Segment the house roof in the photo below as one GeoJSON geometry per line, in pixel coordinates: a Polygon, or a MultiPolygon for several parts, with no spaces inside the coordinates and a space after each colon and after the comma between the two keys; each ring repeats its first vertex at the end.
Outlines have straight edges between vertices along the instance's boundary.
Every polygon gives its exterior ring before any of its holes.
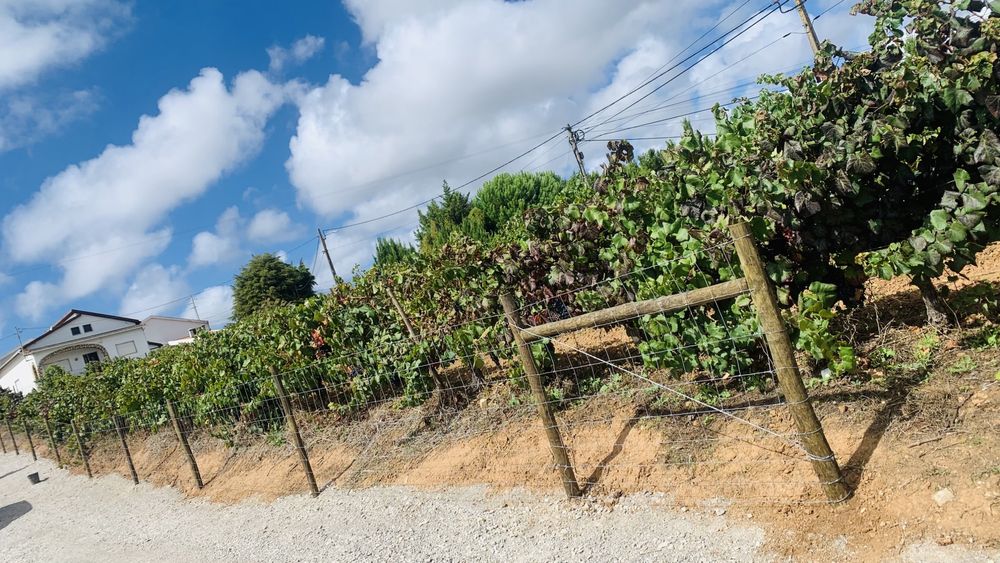
{"type": "Polygon", "coordinates": [[[4,368],[7,365],[21,354],[21,348],[16,348],[0,356],[0,369],[4,368]]]}
{"type": "Polygon", "coordinates": [[[89,316],[121,321],[137,325],[141,324],[139,320],[130,318],[76,309],[72,309],[44,333],[24,345],[24,348],[29,348],[34,344],[42,340],[57,330],[61,328],[70,322],[82,316],[89,316]]]}
{"type": "Polygon", "coordinates": [[[143,321],[143,325],[144,324],[151,320],[162,320],[171,321],[186,322],[195,323],[208,324],[208,320],[192,319],[179,317],[163,316],[159,315],[155,315],[147,318],[143,321]]]}

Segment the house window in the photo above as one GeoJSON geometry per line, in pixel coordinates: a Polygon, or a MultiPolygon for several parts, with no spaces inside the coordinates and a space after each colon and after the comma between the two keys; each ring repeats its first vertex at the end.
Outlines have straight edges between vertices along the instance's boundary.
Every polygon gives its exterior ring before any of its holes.
{"type": "Polygon", "coordinates": [[[129,356],[137,353],[137,349],[136,345],[134,341],[129,341],[117,344],[116,345],[116,349],[118,356],[129,356]]]}
{"type": "Polygon", "coordinates": [[[71,334],[75,336],[78,335],[82,334],[81,333],[80,327],[72,327],[71,330],[71,334]]]}
{"type": "Polygon", "coordinates": [[[91,352],[83,355],[83,360],[85,364],[100,362],[100,358],[98,352],[91,352]]]}
{"type": "Polygon", "coordinates": [[[82,326],[84,334],[85,333],[89,333],[93,331],[92,325],[90,324],[86,324],[82,326]]]}

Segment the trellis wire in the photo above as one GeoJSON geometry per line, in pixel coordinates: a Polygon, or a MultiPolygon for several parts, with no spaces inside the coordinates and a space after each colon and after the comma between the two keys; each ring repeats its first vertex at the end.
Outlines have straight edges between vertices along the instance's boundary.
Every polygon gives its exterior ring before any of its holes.
{"type": "MultiPolygon", "coordinates": [[[[650,315],[636,314],[622,321],[592,324],[586,330],[600,338],[598,347],[580,344],[578,332],[548,339],[550,367],[541,372],[550,384],[569,381],[579,392],[569,399],[552,394],[543,402],[551,408],[568,407],[558,414],[558,423],[567,434],[566,447],[577,470],[592,473],[580,482],[587,491],[600,487],[603,471],[668,471],[682,466],[708,472],[727,465],[738,468],[786,467],[791,460],[809,468],[786,418],[772,429],[753,414],[786,406],[774,383],[774,364],[763,341],[767,335],[762,330],[735,334],[722,304],[715,300],[708,305],[683,309],[700,339],[657,350],[641,350],[622,327],[629,324],[641,332],[640,342],[656,340],[647,328],[650,315]],[[636,459],[589,459],[578,443],[589,432],[624,422],[635,427],[678,426],[682,432],[697,428],[701,436],[672,436],[673,427],[663,430],[652,461],[646,451],[636,459]],[[745,371],[738,360],[733,373],[708,373],[694,381],[676,380],[680,374],[643,365],[675,354],[689,374],[699,370],[686,364],[685,354],[711,346],[724,347],[736,358],[757,346],[764,365],[745,371]],[[580,416],[590,404],[631,400],[650,391],[674,395],[682,404],[666,402],[658,412],[645,406],[631,413],[612,408],[607,416],[580,416]],[[751,447],[759,457],[735,462],[705,456],[733,443],[751,447]],[[698,390],[740,385],[737,396],[717,402],[698,398],[698,390]],[[710,428],[711,424],[691,425],[718,414],[750,433],[743,435],[731,428],[710,428]],[[629,377],[631,385],[602,385],[584,392],[581,384],[597,385],[617,374],[629,377]],[[722,326],[724,335],[712,339],[702,324],[708,319],[722,326]],[[750,381],[769,387],[754,404],[750,399],[750,381]],[[688,458],[670,459],[671,448],[687,453],[688,458]]],[[[435,368],[444,375],[445,386],[430,391],[438,399],[436,419],[444,431],[413,433],[411,419],[401,415],[390,421],[377,419],[401,400],[399,390],[377,385],[367,400],[352,403],[346,427],[376,429],[350,463],[361,461],[358,467],[332,476],[325,465],[318,467],[318,481],[349,484],[353,481],[370,484],[406,480],[405,472],[433,454],[445,455],[450,447],[476,437],[492,438],[507,432],[519,432],[534,425],[530,414],[539,403],[520,398],[527,377],[515,369],[515,344],[501,337],[489,343],[475,341],[467,353],[422,363],[405,371],[414,372],[435,368]],[[498,393],[518,403],[484,408],[490,418],[486,427],[469,423],[476,396],[486,400],[498,393]],[[506,358],[489,368],[484,382],[473,381],[466,367],[490,356],[506,358]],[[443,397],[465,396],[465,405],[448,405],[443,397]]],[[[235,435],[244,430],[252,436],[280,433],[287,417],[273,393],[269,375],[258,374],[213,390],[214,395],[231,398],[231,404],[201,409],[202,395],[176,404],[178,417],[193,424],[192,433],[200,439],[211,434],[235,435]]],[[[296,386],[286,394],[296,416],[303,417],[304,451],[329,441],[323,417],[343,417],[342,408],[334,402],[319,401],[319,397],[338,395],[323,371],[359,360],[362,352],[346,352],[282,371],[279,376],[296,386]],[[306,377],[319,374],[319,386],[301,386],[306,377]]],[[[729,479],[701,482],[706,498],[724,494],[727,501],[764,502],[759,496],[737,494],[755,486],[788,486],[791,490],[765,500],[775,502],[819,502],[803,490],[819,486],[814,478],[770,480],[765,478],[729,479]]],[[[564,300],[617,283],[662,285],[667,264],[657,263],[518,306],[519,315],[545,307],[555,299],[564,300]]],[[[105,458],[100,464],[121,470],[124,454],[110,446],[117,437],[114,420],[78,421],[85,448],[105,458]]],[[[158,406],[118,414],[129,422],[128,435],[168,432],[170,423],[158,406]]],[[[549,461],[502,463],[507,471],[543,476],[555,466],[549,461]]],[[[686,278],[668,278],[667,284],[682,292],[691,281],[711,279],[696,258],[686,278]]],[[[701,256],[711,255],[732,269],[731,239],[696,251],[701,256]]],[[[503,315],[489,314],[438,329],[438,336],[468,325],[495,325],[503,315]]],[[[358,375],[350,382],[364,385],[401,378],[404,370],[358,375]]],[[[58,444],[74,455],[68,424],[54,423],[58,444]]],[[[602,445],[620,457],[628,443],[602,445]]],[[[670,490],[671,482],[641,484],[670,490]]],[[[164,453],[164,460],[176,454],[176,448],[164,453]]],[[[147,468],[163,461],[145,460],[147,468]]],[[[442,349],[432,358],[444,357],[442,349]]],[[[533,334],[530,325],[523,332],[533,334]]]]}

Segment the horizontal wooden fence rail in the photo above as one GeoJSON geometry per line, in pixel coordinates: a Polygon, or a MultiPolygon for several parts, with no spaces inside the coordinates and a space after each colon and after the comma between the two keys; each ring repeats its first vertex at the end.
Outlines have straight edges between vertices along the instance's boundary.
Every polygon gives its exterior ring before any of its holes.
{"type": "Polygon", "coordinates": [[[676,294],[619,305],[570,318],[531,327],[529,332],[521,331],[521,338],[528,344],[550,337],[587,328],[622,322],[640,316],[675,312],[691,307],[703,305],[736,297],[747,292],[749,287],[745,279],[741,278],[676,294]]]}

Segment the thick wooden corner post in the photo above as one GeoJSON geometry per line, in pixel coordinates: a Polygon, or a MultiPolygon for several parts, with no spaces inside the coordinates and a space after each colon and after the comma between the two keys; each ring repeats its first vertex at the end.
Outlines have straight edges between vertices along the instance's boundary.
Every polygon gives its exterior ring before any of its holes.
{"type": "Polygon", "coordinates": [[[771,354],[778,382],[796,425],[800,440],[827,496],[833,502],[845,501],[851,494],[850,488],[844,479],[834,454],[826,438],[821,424],[810,402],[795,359],[794,350],[778,305],[775,291],[769,280],[749,227],[746,223],[731,225],[731,231],[740,263],[771,354]]]}
{"type": "Polygon", "coordinates": [[[521,332],[522,325],[513,296],[509,294],[503,294],[500,298],[510,330],[518,347],[519,355],[535,401],[539,415],[544,426],[552,455],[561,473],[564,489],[568,497],[579,497],[581,493],[574,471],[568,456],[567,449],[562,440],[556,419],[549,404],[542,382],[541,377],[530,348],[523,338],[521,332]]]}

